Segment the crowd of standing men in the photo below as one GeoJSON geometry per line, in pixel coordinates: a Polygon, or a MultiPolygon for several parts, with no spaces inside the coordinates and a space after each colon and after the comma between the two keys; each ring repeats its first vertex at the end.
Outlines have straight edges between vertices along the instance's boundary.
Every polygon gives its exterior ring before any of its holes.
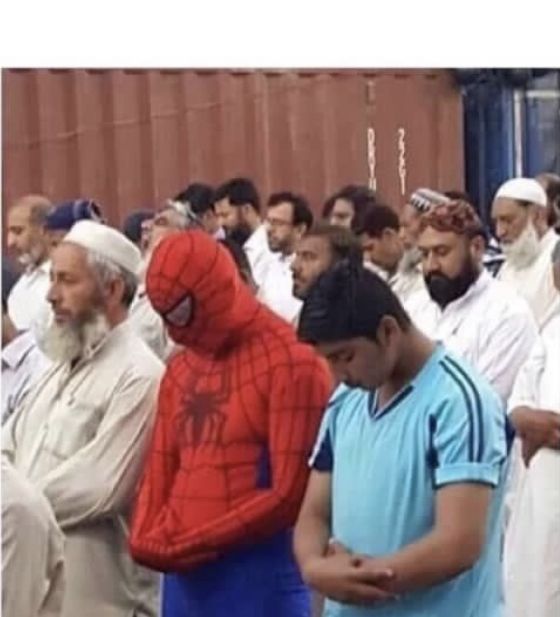
{"type": "Polygon", "coordinates": [[[365,186],[348,185],[326,200],[320,222],[304,197],[289,191],[274,193],[263,205],[252,181],[237,177],[216,188],[195,182],[159,208],[131,213],[121,231],[109,226],[98,203],[80,199],[55,205],[41,195],[24,195],[7,212],[7,245],[20,267],[2,259],[2,612],[8,617],[180,617],[308,617],[316,610],[327,616],[428,617],[552,617],[560,614],[560,438],[560,177],[547,175],[507,180],[498,190],[491,207],[492,231],[485,227],[467,194],[418,188],[399,214],[365,186]]]}

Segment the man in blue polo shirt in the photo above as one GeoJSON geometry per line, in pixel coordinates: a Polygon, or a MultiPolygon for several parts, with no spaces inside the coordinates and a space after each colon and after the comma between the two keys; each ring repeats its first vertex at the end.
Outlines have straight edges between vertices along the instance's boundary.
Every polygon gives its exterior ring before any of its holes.
{"type": "Polygon", "coordinates": [[[295,533],[295,551],[306,582],[328,598],[323,615],[327,617],[499,617],[501,613],[500,550],[504,480],[507,472],[508,435],[505,414],[498,396],[474,370],[416,329],[392,291],[378,276],[359,267],[340,264],[319,278],[306,299],[300,322],[300,337],[314,345],[328,359],[341,384],[330,401],[311,461],[312,472],[295,533]]]}

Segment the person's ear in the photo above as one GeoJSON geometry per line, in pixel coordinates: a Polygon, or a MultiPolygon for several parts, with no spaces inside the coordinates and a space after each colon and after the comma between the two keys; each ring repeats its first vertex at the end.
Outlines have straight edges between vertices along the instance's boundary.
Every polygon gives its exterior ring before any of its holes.
{"type": "Polygon", "coordinates": [[[376,338],[380,346],[386,348],[394,338],[400,329],[400,327],[396,319],[390,315],[383,316],[377,329],[376,338]]]}
{"type": "Polygon", "coordinates": [[[105,287],[104,292],[104,296],[108,305],[113,306],[120,305],[123,301],[125,289],[124,281],[120,278],[115,278],[108,283],[105,287]]]}
{"type": "Polygon", "coordinates": [[[478,235],[471,239],[470,244],[470,254],[477,262],[482,261],[486,246],[486,243],[483,237],[478,235]]]}

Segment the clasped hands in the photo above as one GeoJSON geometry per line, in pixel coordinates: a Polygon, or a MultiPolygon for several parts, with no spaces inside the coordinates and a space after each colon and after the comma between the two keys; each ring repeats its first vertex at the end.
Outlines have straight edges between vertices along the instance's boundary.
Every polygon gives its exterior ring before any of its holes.
{"type": "Polygon", "coordinates": [[[304,568],[304,575],[307,582],[315,589],[325,596],[340,603],[364,605],[385,601],[395,600],[399,597],[388,589],[395,576],[393,571],[382,564],[382,560],[358,554],[354,554],[341,544],[335,541],[331,541],[325,556],[310,559],[304,568]]]}

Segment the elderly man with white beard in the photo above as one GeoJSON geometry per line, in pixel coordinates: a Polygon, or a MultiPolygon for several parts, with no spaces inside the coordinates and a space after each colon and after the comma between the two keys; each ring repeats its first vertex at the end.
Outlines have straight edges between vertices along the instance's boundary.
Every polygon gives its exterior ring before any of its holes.
{"type": "Polygon", "coordinates": [[[65,536],[66,585],[62,617],[156,617],[158,609],[158,577],[136,565],[128,555],[127,545],[129,509],[152,426],[159,383],[163,370],[163,364],[127,324],[128,308],[135,294],[140,257],[139,250],[118,231],[93,221],[83,221],[76,224],[52,254],[51,284],[48,296],[55,319],[39,339],[39,344],[54,363],[3,428],[2,449],[16,468],[44,493],[65,536]]]}
{"type": "Polygon", "coordinates": [[[547,218],[547,196],[544,189],[536,180],[527,178],[516,178],[507,181],[498,189],[492,207],[492,217],[495,227],[496,234],[506,259],[498,274],[498,278],[513,285],[517,290],[529,302],[540,329],[545,324],[556,309],[559,302],[558,294],[554,286],[550,265],[551,255],[558,238],[554,230],[549,224],[547,218]]]}
{"type": "MultiPolygon", "coordinates": [[[[504,557],[506,617],[558,617],[560,613],[560,390],[557,383],[560,372],[560,305],[546,323],[527,361],[520,370],[508,406],[511,419],[522,447],[524,463],[512,504],[512,517],[506,533],[504,557]]],[[[560,239],[553,252],[552,270],[555,287],[560,296],[560,239]]]]}

